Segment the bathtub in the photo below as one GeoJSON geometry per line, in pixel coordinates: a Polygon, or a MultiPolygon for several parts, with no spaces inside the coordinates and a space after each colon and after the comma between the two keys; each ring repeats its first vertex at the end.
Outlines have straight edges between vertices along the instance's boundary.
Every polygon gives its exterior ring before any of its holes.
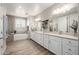
{"type": "Polygon", "coordinates": [[[22,34],[14,34],[14,40],[23,40],[28,38],[28,34],[24,33],[22,34]]]}

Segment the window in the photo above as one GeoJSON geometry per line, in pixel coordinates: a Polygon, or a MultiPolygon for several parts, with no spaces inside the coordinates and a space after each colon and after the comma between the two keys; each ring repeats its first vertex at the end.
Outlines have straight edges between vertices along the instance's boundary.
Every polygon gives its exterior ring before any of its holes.
{"type": "Polygon", "coordinates": [[[19,19],[19,18],[15,20],[15,27],[18,28],[25,28],[25,19],[19,19]]]}

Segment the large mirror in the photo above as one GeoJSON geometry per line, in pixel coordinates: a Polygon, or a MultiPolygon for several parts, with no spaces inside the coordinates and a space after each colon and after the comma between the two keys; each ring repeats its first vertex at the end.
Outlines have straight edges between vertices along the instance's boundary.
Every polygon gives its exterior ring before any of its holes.
{"type": "Polygon", "coordinates": [[[68,34],[77,36],[78,32],[78,14],[76,13],[72,14],[71,14],[64,16],[54,18],[52,17],[48,20],[50,20],[49,23],[49,29],[52,29],[49,31],[54,32],[56,32],[68,34]]]}

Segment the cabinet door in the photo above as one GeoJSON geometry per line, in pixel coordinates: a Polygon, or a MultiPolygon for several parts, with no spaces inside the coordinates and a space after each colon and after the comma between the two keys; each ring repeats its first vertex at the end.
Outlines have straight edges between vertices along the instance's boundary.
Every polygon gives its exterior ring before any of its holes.
{"type": "Polygon", "coordinates": [[[61,49],[61,39],[57,37],[52,37],[54,36],[50,37],[49,35],[49,41],[50,39],[49,44],[49,50],[56,54],[61,55],[62,54],[61,49]]]}
{"type": "Polygon", "coordinates": [[[31,35],[31,39],[35,41],[36,41],[37,37],[35,32],[32,32],[31,35]]]}
{"type": "Polygon", "coordinates": [[[32,31],[30,35],[32,40],[34,40],[34,33],[32,31]]]}
{"type": "Polygon", "coordinates": [[[40,44],[40,35],[41,34],[37,33],[35,35],[35,41],[40,44]]]}
{"type": "Polygon", "coordinates": [[[43,47],[44,45],[43,34],[42,32],[40,35],[40,43],[43,47]]]}
{"type": "Polygon", "coordinates": [[[43,34],[42,33],[38,33],[36,34],[37,38],[37,43],[38,43],[43,46],[43,34]]]}
{"type": "Polygon", "coordinates": [[[44,47],[48,49],[48,41],[49,43],[48,35],[44,34],[44,47]]]}
{"type": "Polygon", "coordinates": [[[49,43],[49,50],[54,53],[56,54],[56,42],[52,40],[50,40],[49,43]]]}
{"type": "Polygon", "coordinates": [[[32,39],[32,35],[33,36],[31,31],[30,36],[31,40],[32,39]]]}
{"type": "Polygon", "coordinates": [[[76,50],[75,54],[78,55],[78,47],[75,47],[75,52],[76,50]]]}
{"type": "Polygon", "coordinates": [[[3,46],[3,39],[0,39],[0,54],[2,54],[3,46]]]}
{"type": "Polygon", "coordinates": [[[36,33],[32,36],[34,37],[34,41],[38,43],[39,43],[40,38],[40,34],[38,33],[36,33]]]}

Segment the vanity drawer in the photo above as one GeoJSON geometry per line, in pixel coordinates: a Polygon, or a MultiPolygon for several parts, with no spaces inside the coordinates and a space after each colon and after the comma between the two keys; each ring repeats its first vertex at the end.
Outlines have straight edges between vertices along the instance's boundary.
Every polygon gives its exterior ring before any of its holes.
{"type": "Polygon", "coordinates": [[[63,45],[67,45],[75,47],[75,46],[78,47],[78,41],[67,39],[63,39],[63,45]]]}
{"type": "Polygon", "coordinates": [[[71,55],[71,54],[65,51],[64,50],[63,55],[71,55]]]}
{"type": "Polygon", "coordinates": [[[76,55],[77,53],[76,54],[77,48],[78,47],[73,47],[65,45],[63,47],[63,54],[67,54],[67,53],[71,55],[76,55]]]}
{"type": "Polygon", "coordinates": [[[61,42],[61,38],[49,35],[48,34],[48,38],[52,40],[57,42],[61,42]]]}

